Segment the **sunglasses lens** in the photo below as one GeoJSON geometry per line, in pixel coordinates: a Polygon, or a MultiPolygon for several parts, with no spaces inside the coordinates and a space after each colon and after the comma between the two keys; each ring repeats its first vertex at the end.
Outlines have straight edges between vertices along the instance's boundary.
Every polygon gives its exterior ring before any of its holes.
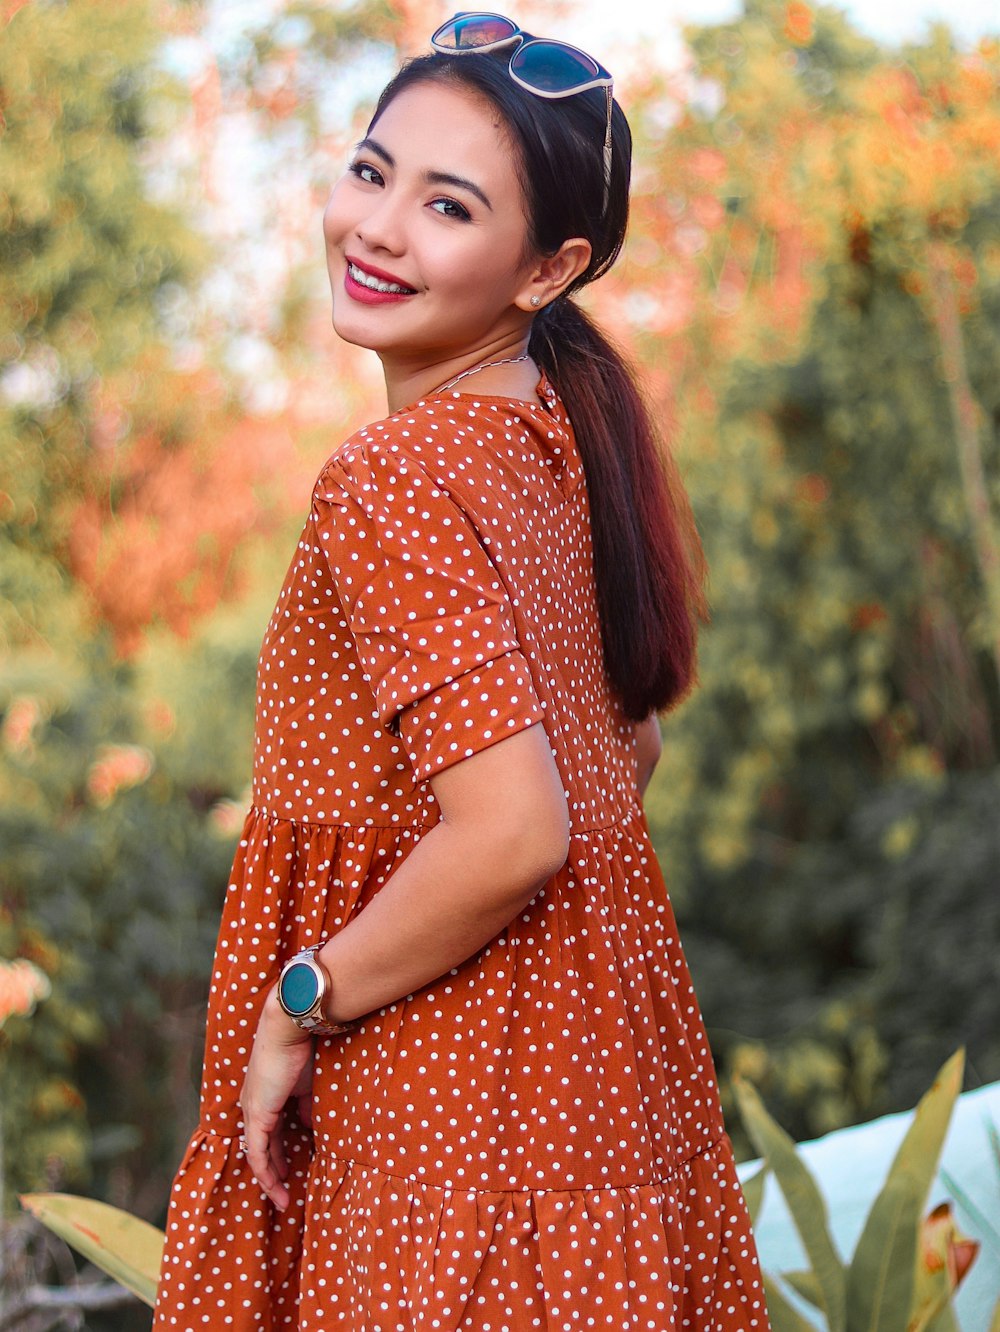
{"type": "Polygon", "coordinates": [[[512,21],[500,15],[474,14],[467,17],[457,16],[441,27],[434,35],[432,41],[438,47],[453,50],[469,50],[492,45],[499,42],[508,41],[517,34],[518,28],[512,21]]]}
{"type": "Polygon", "coordinates": [[[544,40],[535,40],[521,45],[510,61],[510,70],[527,84],[544,92],[567,92],[579,85],[585,84],[602,75],[598,64],[583,52],[563,44],[544,40]]]}

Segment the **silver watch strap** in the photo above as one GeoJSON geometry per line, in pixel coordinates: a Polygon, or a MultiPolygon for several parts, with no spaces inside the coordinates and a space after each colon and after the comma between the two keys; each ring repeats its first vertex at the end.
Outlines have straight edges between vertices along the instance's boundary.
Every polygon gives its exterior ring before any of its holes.
{"type": "Polygon", "coordinates": [[[304,1016],[293,1018],[297,1025],[302,1029],[316,1035],[334,1035],[343,1033],[353,1029],[355,1023],[334,1024],[317,1017],[304,1016]]]}

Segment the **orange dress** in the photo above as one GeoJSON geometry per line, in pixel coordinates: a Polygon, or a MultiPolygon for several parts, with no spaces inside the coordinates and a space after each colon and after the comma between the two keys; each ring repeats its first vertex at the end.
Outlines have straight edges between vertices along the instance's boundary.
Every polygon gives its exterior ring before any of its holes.
{"type": "Polygon", "coordinates": [[[200,1120],[173,1189],[154,1329],[326,1332],[623,1332],[762,1332],[769,1327],[754,1245],[721,1116],[711,1056],[639,800],[634,730],[609,688],[604,670],[592,572],[587,492],[572,430],[558,395],[543,375],[537,404],[452,391],[427,398],[352,436],[327,462],[264,641],[259,664],[253,795],[228,891],[214,968],[200,1120]],[[429,778],[449,765],[537,722],[543,723],[567,791],[572,843],[567,863],[487,947],[425,988],[365,1017],[350,1034],[316,1041],[312,1135],[289,1120],[291,1205],[282,1215],[267,1203],[240,1153],[240,1090],[261,1003],[288,956],[331,935],[362,910],[439,816],[429,778]]]}

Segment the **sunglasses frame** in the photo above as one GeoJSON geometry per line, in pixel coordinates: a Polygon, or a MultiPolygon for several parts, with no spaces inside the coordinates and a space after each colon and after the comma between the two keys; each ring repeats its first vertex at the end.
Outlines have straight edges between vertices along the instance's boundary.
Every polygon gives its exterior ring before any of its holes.
{"type": "Polygon", "coordinates": [[[432,49],[439,54],[454,56],[487,53],[513,47],[507,72],[514,82],[533,94],[551,100],[557,100],[596,88],[605,88],[607,101],[607,115],[604,145],[604,194],[602,212],[606,211],[610,190],[612,155],[613,76],[599,61],[579,48],[557,39],[539,38],[521,29],[508,16],[488,11],[460,11],[436,29],[429,40],[432,49]],[[533,45],[555,47],[581,57],[597,68],[598,76],[569,89],[555,91],[540,89],[523,78],[512,68],[514,59],[520,52],[533,45]],[[470,47],[448,47],[438,43],[439,35],[459,19],[498,19],[515,29],[509,36],[470,47]]]}

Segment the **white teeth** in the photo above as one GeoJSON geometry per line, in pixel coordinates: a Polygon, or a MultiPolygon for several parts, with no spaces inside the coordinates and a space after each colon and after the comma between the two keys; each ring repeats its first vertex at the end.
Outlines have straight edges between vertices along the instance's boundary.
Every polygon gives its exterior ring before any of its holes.
{"type": "Polygon", "coordinates": [[[352,263],[348,262],[348,271],[354,281],[370,289],[385,293],[411,294],[412,289],[379,279],[365,272],[352,263]]]}

